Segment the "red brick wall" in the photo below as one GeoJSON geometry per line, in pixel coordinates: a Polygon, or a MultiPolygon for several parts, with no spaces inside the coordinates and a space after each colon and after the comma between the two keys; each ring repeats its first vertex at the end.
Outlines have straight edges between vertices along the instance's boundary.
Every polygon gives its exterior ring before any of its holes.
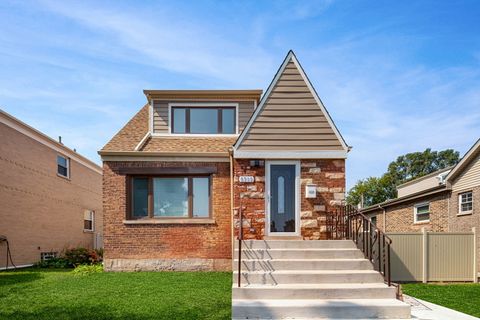
{"type": "MultiPolygon", "coordinates": [[[[324,221],[326,213],[335,206],[341,204],[344,199],[345,187],[345,160],[301,160],[301,234],[304,239],[322,239],[326,238],[324,221]],[[317,197],[313,199],[305,199],[305,187],[307,183],[317,184],[317,197]]],[[[238,159],[234,161],[234,214],[236,235],[238,235],[239,219],[238,210],[240,206],[240,195],[243,195],[242,201],[243,219],[243,233],[245,239],[263,239],[265,232],[265,166],[250,168],[250,160],[238,159]],[[239,183],[238,179],[240,175],[255,176],[255,183],[239,183]]]]}
{"type": "Polygon", "coordinates": [[[230,175],[228,163],[172,162],[104,162],[103,168],[104,174],[103,181],[104,203],[104,252],[107,270],[131,270],[135,264],[144,265],[139,269],[229,269],[231,256],[231,225],[230,202],[230,175]],[[216,166],[218,171],[212,178],[212,199],[214,224],[152,224],[130,225],[124,223],[126,215],[126,176],[118,173],[118,169],[125,166],[152,167],[195,167],[216,166]]]}

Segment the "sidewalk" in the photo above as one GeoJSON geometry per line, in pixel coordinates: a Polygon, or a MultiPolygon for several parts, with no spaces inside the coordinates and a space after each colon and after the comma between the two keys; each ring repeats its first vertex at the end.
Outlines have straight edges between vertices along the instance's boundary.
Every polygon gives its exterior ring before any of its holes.
{"type": "Polygon", "coordinates": [[[476,320],[480,319],[448,308],[415,298],[404,294],[404,301],[411,305],[412,319],[427,320],[476,320]]]}

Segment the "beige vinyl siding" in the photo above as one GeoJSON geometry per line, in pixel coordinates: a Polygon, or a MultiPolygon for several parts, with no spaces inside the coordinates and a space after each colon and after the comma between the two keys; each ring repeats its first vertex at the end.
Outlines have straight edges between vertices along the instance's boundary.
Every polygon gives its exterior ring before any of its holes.
{"type": "Polygon", "coordinates": [[[199,102],[203,103],[208,104],[209,102],[217,104],[222,102],[229,103],[238,103],[239,107],[238,114],[238,120],[239,132],[241,132],[245,126],[254,111],[254,101],[198,101],[200,100],[192,101],[163,101],[155,100],[153,110],[153,127],[154,133],[169,133],[169,121],[168,104],[176,102],[181,103],[185,103],[192,102],[192,105],[199,102]]]}
{"type": "Polygon", "coordinates": [[[328,121],[293,61],[291,60],[287,65],[268,97],[263,108],[256,118],[239,149],[245,150],[343,150],[342,145],[338,139],[328,121]]]}
{"type": "Polygon", "coordinates": [[[448,170],[442,170],[425,176],[414,180],[410,182],[403,185],[397,187],[398,197],[402,197],[429,189],[433,188],[440,185],[439,180],[437,176],[448,170]]]}
{"type": "Polygon", "coordinates": [[[480,185],[480,152],[475,158],[463,171],[454,181],[452,184],[452,189],[454,192],[463,190],[475,187],[480,185]]]}

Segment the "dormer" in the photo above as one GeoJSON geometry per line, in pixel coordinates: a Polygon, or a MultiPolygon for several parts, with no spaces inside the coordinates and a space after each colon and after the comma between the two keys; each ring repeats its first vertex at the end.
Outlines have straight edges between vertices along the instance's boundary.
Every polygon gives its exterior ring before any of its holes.
{"type": "Polygon", "coordinates": [[[152,136],[201,137],[235,137],[239,135],[253,113],[261,97],[262,90],[144,90],[149,106],[149,132],[152,136]]]}

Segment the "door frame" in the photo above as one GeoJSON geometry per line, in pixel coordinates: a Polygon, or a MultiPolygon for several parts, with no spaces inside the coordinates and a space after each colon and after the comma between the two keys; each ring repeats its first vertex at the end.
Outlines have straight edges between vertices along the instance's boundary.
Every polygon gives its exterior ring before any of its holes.
{"type": "Polygon", "coordinates": [[[300,160],[267,160],[265,163],[265,213],[266,217],[265,222],[265,236],[300,236],[301,234],[300,214],[301,210],[300,187],[300,160]],[[295,165],[295,232],[270,232],[270,202],[271,198],[270,185],[270,166],[273,165],[295,165]]]}

